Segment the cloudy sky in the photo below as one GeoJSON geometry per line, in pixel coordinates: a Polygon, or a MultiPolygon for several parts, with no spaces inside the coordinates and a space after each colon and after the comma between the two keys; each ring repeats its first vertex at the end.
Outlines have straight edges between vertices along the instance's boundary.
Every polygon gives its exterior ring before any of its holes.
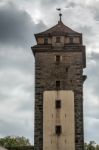
{"type": "Polygon", "coordinates": [[[33,136],[34,112],[33,108],[34,104],[34,57],[30,47],[35,44],[34,34],[42,31],[58,23],[58,13],[55,8],[61,7],[63,14],[63,21],[66,25],[79,32],[83,32],[84,45],[86,45],[87,59],[87,67],[84,71],[84,74],[87,74],[88,78],[84,84],[84,114],[85,136],[85,141],[95,140],[98,144],[99,142],[99,83],[99,37],[99,0],[52,0],[0,0],[0,138],[9,135],[15,135],[24,136],[30,139],[33,144],[33,136]]]}

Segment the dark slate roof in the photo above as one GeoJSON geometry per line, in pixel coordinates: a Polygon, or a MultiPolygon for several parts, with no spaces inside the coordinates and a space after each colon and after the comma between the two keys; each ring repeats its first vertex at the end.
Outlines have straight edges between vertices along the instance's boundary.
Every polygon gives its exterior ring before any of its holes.
{"type": "Polygon", "coordinates": [[[62,21],[59,21],[58,24],[57,24],[51,28],[43,32],[36,34],[34,35],[36,36],[40,36],[53,35],[60,35],[73,34],[82,34],[80,33],[79,33],[73,30],[65,25],[64,25],[62,21]]]}

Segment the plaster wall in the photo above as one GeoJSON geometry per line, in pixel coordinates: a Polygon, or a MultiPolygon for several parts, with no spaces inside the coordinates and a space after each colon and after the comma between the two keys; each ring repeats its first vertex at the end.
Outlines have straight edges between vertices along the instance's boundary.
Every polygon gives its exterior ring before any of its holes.
{"type": "Polygon", "coordinates": [[[75,150],[75,133],[74,116],[74,92],[70,90],[62,90],[58,91],[45,91],[43,94],[43,150],[67,150],[65,149],[71,150],[75,150]],[[58,136],[55,132],[55,127],[58,125],[60,125],[62,130],[61,134],[59,135],[58,136]],[[55,103],[55,102],[57,99],[61,100],[61,108],[57,109],[56,110],[55,103]]]}

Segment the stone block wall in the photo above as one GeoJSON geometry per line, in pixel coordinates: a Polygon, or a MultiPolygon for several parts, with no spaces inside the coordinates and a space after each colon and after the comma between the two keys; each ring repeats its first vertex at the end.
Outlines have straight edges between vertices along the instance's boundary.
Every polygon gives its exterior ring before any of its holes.
{"type": "Polygon", "coordinates": [[[35,87],[36,85],[35,90],[35,137],[34,141],[35,146],[35,150],[43,150],[43,92],[46,90],[57,90],[56,87],[56,81],[59,80],[60,82],[60,89],[58,90],[72,90],[74,91],[74,95],[75,123],[75,150],[83,150],[84,148],[84,143],[83,124],[83,68],[84,64],[83,59],[83,52],[82,52],[83,48],[81,46],[82,50],[78,49],[72,47],[72,51],[71,49],[67,51],[66,49],[57,51],[50,49],[52,50],[47,51],[47,49],[44,51],[39,51],[39,48],[37,53],[35,53],[35,87]],[[56,63],[55,60],[55,56],[58,55],[62,56],[62,60],[60,63],[56,63]]]}

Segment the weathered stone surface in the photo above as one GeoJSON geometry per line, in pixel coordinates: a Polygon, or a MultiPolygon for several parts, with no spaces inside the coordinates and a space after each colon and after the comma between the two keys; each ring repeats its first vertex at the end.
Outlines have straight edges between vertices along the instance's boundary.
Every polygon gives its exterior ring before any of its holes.
{"type": "MultiPolygon", "coordinates": [[[[35,146],[35,150],[43,150],[43,91],[47,90],[57,90],[56,88],[56,81],[60,81],[60,87],[58,90],[73,90],[74,92],[74,99],[75,119],[75,150],[84,150],[84,141],[83,122],[83,80],[84,82],[83,74],[83,70],[86,66],[85,48],[82,44],[78,45],[73,44],[71,45],[65,45],[61,47],[52,47],[52,45],[37,45],[33,47],[32,48],[33,52],[35,56],[35,137],[34,142],[35,146]],[[58,63],[56,63],[55,59],[56,55],[60,55],[62,60],[58,63]]],[[[81,38],[82,40],[82,35],[81,38]]]]}
{"type": "Polygon", "coordinates": [[[43,104],[43,91],[46,90],[56,90],[56,80],[60,80],[61,84],[60,85],[60,89],[63,90],[73,90],[75,94],[75,134],[76,132],[75,140],[76,150],[82,150],[84,145],[83,136],[83,92],[83,69],[82,52],[75,52],[75,51],[71,53],[67,52],[62,52],[56,53],[46,52],[42,52],[36,53],[35,58],[35,71],[36,75],[35,82],[36,86],[35,91],[35,133],[35,149],[38,150],[42,150],[43,148],[43,104]],[[55,56],[57,55],[61,55],[62,57],[62,61],[58,64],[56,64],[55,60],[55,56]],[[66,68],[68,65],[68,72],[66,72],[66,68]]]}

